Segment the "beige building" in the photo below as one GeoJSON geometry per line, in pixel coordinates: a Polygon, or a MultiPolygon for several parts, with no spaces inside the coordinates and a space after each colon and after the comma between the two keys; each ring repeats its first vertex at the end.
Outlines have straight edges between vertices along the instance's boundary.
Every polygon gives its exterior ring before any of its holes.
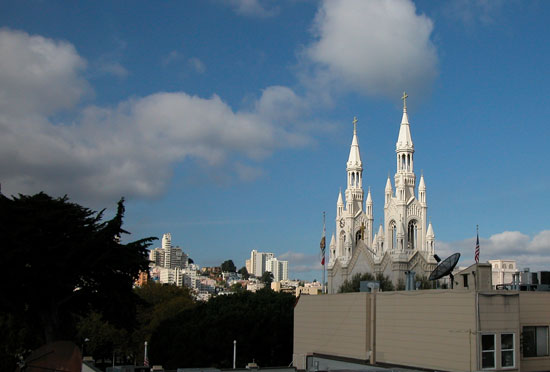
{"type": "Polygon", "coordinates": [[[492,267],[492,277],[493,285],[510,284],[513,280],[513,274],[518,271],[515,260],[488,260],[492,267]]]}
{"type": "Polygon", "coordinates": [[[382,366],[399,366],[436,371],[468,371],[491,370],[522,371],[550,371],[550,359],[548,345],[550,321],[550,292],[531,292],[455,289],[451,290],[402,291],[370,293],[354,293],[314,296],[302,296],[295,307],[294,320],[294,346],[293,365],[301,370],[311,368],[311,359],[319,356],[382,366]]]}

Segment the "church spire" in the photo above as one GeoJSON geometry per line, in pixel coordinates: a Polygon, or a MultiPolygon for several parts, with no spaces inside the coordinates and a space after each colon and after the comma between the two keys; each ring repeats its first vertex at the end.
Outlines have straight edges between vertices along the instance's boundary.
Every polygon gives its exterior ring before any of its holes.
{"type": "Polygon", "coordinates": [[[353,123],[354,129],[351,147],[347,164],[347,186],[345,198],[347,205],[347,210],[353,215],[363,208],[363,200],[362,173],[363,169],[359,150],[359,146],[357,136],[357,118],[354,116],[353,123]]]}
{"type": "Polygon", "coordinates": [[[414,173],[414,147],[410,130],[410,126],[407,111],[406,100],[408,96],[404,91],[402,99],[403,99],[403,114],[396,146],[397,171],[395,177],[396,195],[401,203],[405,203],[409,198],[415,194],[416,177],[414,173]]]}
{"type": "Polygon", "coordinates": [[[357,135],[357,119],[358,118],[354,117],[353,122],[354,128],[353,133],[353,137],[349,155],[347,165],[348,172],[351,168],[356,169],[362,170],[362,164],[360,155],[358,142],[357,135]]]}
{"type": "Polygon", "coordinates": [[[407,112],[406,99],[409,96],[404,92],[402,99],[403,99],[403,114],[399,133],[398,140],[396,146],[396,151],[401,151],[414,152],[414,146],[412,141],[412,137],[410,131],[410,126],[407,112]]]}

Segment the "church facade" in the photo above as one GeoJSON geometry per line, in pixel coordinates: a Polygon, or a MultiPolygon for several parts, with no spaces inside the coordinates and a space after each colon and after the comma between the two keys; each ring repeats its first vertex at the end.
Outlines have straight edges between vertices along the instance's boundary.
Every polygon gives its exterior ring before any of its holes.
{"type": "Polygon", "coordinates": [[[422,174],[416,189],[416,175],[414,171],[414,145],[412,139],[406,105],[406,94],[403,95],[403,113],[396,146],[397,167],[393,187],[389,175],[385,186],[384,221],[375,232],[372,198],[370,188],[364,201],[363,170],[357,134],[357,118],[353,122],[354,126],[351,146],[346,168],[347,176],[347,185],[344,198],[340,190],[337,201],[335,232],[332,236],[329,248],[328,277],[328,293],[336,293],[343,282],[357,273],[371,273],[375,275],[379,273],[389,277],[396,286],[401,281],[405,282],[406,271],[414,271],[418,275],[427,277],[436,266],[436,262],[433,257],[435,249],[435,237],[432,225],[427,219],[426,183],[422,174]]]}

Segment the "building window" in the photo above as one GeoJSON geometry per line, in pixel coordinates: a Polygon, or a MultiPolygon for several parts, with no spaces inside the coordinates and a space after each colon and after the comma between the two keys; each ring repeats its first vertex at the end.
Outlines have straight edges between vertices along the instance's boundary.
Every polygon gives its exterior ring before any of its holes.
{"type": "Polygon", "coordinates": [[[468,274],[462,274],[463,280],[463,286],[464,288],[468,288],[469,287],[468,278],[468,274]]]}
{"type": "Polygon", "coordinates": [[[482,338],[482,369],[488,369],[495,368],[495,334],[485,334],[481,336],[482,338]]]}
{"type": "Polygon", "coordinates": [[[408,226],[408,248],[411,249],[416,249],[417,245],[417,238],[418,234],[417,229],[417,224],[416,220],[410,220],[408,226]]]}
{"type": "Polygon", "coordinates": [[[501,367],[506,368],[511,368],[515,367],[515,359],[514,340],[514,336],[513,332],[508,334],[501,334],[501,367]]]}
{"type": "Polygon", "coordinates": [[[549,356],[548,341],[548,326],[528,326],[523,328],[523,341],[522,345],[523,349],[523,357],[538,357],[549,356]]]}
{"type": "Polygon", "coordinates": [[[395,221],[392,220],[389,225],[389,226],[391,233],[391,249],[395,250],[397,248],[396,229],[396,225],[395,221]]]}

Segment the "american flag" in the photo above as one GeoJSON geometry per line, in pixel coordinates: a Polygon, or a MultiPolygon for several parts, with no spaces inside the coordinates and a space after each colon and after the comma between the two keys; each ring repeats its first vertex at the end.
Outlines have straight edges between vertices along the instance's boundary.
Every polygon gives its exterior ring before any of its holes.
{"type": "Polygon", "coordinates": [[[322,238],[320,244],[320,251],[321,249],[320,255],[321,261],[321,265],[325,266],[325,257],[326,239],[326,235],[325,218],[325,214],[323,211],[323,233],[322,238]]]}
{"type": "Polygon", "coordinates": [[[480,248],[479,241],[479,233],[477,233],[476,245],[475,250],[475,262],[478,263],[479,263],[480,248]]]}

